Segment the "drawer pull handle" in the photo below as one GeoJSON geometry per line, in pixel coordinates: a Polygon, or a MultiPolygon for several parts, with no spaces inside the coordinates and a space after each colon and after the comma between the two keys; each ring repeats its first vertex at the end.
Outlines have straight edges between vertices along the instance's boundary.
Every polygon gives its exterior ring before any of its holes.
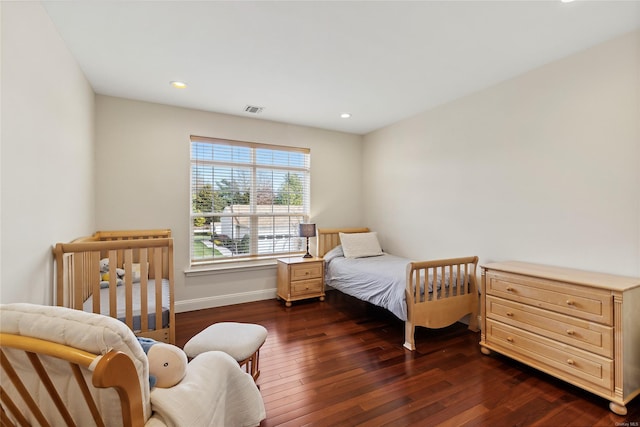
{"type": "Polygon", "coordinates": [[[570,365],[575,365],[575,361],[572,359],[568,359],[567,362],[570,365]]]}
{"type": "Polygon", "coordinates": [[[565,332],[569,335],[575,335],[575,331],[570,329],[565,332]]]}
{"type": "Polygon", "coordinates": [[[511,292],[515,291],[514,290],[512,287],[508,287],[507,286],[506,291],[511,292]]]}
{"type": "Polygon", "coordinates": [[[572,300],[568,300],[567,299],[566,304],[570,306],[574,306],[575,304],[576,303],[572,300]]]}
{"type": "Polygon", "coordinates": [[[512,317],[515,315],[511,312],[507,312],[506,314],[508,317],[512,317]]]}
{"type": "Polygon", "coordinates": [[[514,341],[514,339],[510,336],[506,338],[508,342],[513,343],[514,341]]]}

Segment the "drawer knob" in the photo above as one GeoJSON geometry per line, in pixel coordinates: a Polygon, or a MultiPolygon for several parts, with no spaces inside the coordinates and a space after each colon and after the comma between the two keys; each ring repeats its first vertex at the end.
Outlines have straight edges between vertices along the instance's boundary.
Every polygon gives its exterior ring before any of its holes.
{"type": "Polygon", "coordinates": [[[572,359],[568,359],[567,362],[570,365],[575,365],[575,361],[572,359]]]}
{"type": "Polygon", "coordinates": [[[507,286],[506,291],[511,292],[515,291],[514,290],[512,287],[508,287],[507,286]]]}
{"type": "Polygon", "coordinates": [[[575,331],[570,329],[565,332],[569,335],[575,335],[575,331]]]}
{"type": "Polygon", "coordinates": [[[506,338],[508,342],[513,343],[514,341],[514,339],[510,336],[506,338]]]}
{"type": "Polygon", "coordinates": [[[567,299],[566,304],[570,306],[574,306],[575,304],[576,303],[572,300],[568,300],[567,299]]]}
{"type": "Polygon", "coordinates": [[[508,317],[512,317],[515,315],[511,312],[507,312],[506,314],[508,317]]]}

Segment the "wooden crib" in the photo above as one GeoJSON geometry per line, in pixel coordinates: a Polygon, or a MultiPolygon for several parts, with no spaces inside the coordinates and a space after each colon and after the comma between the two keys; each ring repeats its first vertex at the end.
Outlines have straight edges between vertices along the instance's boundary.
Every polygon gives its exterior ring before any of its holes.
{"type": "MultiPolygon", "coordinates": [[[[410,350],[415,350],[415,342],[414,335],[416,326],[432,328],[442,328],[450,325],[469,314],[469,330],[478,331],[478,317],[479,305],[476,272],[478,256],[457,258],[412,262],[407,260],[406,271],[398,271],[398,275],[406,277],[405,286],[405,294],[407,317],[405,321],[405,340],[404,347],[410,350]],[[433,285],[433,290],[426,287],[433,285]]],[[[339,229],[318,229],[317,244],[317,257],[323,257],[332,249],[341,244],[339,233],[362,233],[369,232],[369,228],[341,228],[339,229]]]]}
{"type": "Polygon", "coordinates": [[[173,240],[169,229],[150,230],[99,231],[90,236],[77,239],[69,243],[57,243],[54,250],[56,268],[55,281],[55,291],[56,305],[115,317],[124,322],[138,335],[169,343],[175,344],[173,240]],[[118,279],[118,272],[124,272],[124,277],[118,279]],[[103,268],[108,259],[108,269],[103,268]]]}

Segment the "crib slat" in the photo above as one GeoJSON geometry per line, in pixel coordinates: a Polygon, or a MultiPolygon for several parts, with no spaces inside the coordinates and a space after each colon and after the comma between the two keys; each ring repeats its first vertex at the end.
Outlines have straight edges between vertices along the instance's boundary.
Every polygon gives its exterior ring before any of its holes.
{"type": "Polygon", "coordinates": [[[82,254],[77,260],[75,256],[72,261],[73,265],[73,284],[72,307],[75,309],[82,309],[82,300],[83,296],[81,287],[79,290],[79,287],[84,283],[83,278],[83,265],[82,254]]]}
{"type": "Polygon", "coordinates": [[[109,250],[109,307],[110,317],[117,318],[117,298],[116,294],[117,288],[117,275],[116,271],[117,261],[117,250],[109,250]]]}
{"type": "Polygon", "coordinates": [[[144,331],[148,331],[148,315],[147,317],[148,309],[148,292],[147,294],[148,284],[149,269],[148,260],[148,249],[140,249],[139,258],[141,274],[140,287],[141,330],[144,331]]]}
{"type": "Polygon", "coordinates": [[[175,307],[174,303],[175,299],[174,290],[174,263],[173,242],[172,240],[168,242],[166,252],[167,264],[166,268],[167,272],[169,292],[169,328],[168,326],[169,333],[168,342],[174,344],[175,344],[175,307]]]}
{"type": "Polygon", "coordinates": [[[159,330],[163,328],[162,315],[162,281],[163,249],[159,249],[154,251],[154,264],[155,302],[155,318],[156,320],[155,325],[155,330],[159,330]]]}
{"type": "Polygon", "coordinates": [[[89,291],[88,295],[84,296],[82,300],[86,300],[90,295],[94,296],[92,300],[92,309],[94,313],[100,313],[100,283],[101,279],[100,266],[100,252],[91,252],[89,264],[87,269],[89,270],[90,281],[88,285],[89,291]]]}
{"type": "Polygon", "coordinates": [[[133,280],[132,263],[133,261],[132,254],[133,256],[131,248],[124,251],[124,264],[125,274],[124,278],[125,284],[125,322],[131,330],[133,328],[133,280]]]}

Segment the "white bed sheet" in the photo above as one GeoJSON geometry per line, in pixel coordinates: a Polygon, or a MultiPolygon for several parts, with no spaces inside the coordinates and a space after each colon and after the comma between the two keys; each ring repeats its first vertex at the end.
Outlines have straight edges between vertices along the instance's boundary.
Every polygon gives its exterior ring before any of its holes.
{"type": "MultiPolygon", "coordinates": [[[[149,278],[147,286],[147,299],[148,325],[150,329],[157,329],[155,315],[156,309],[155,284],[155,280],[149,278]]],[[[132,302],[133,310],[133,330],[137,331],[141,329],[140,310],[141,304],[140,283],[133,283],[133,298],[132,302]]],[[[169,301],[170,297],[169,292],[169,281],[166,279],[162,279],[162,328],[168,327],[169,323],[169,301]]],[[[125,286],[123,285],[116,288],[117,319],[124,322],[126,319],[126,311],[125,286]]],[[[110,317],[109,302],[109,288],[104,288],[100,290],[100,313],[110,317]]],[[[89,312],[93,312],[93,296],[91,296],[83,303],[83,311],[89,312]]]]}
{"type": "Polygon", "coordinates": [[[406,278],[406,268],[410,260],[400,257],[388,254],[372,257],[352,259],[345,258],[344,256],[329,253],[325,257],[325,280],[326,284],[344,293],[386,309],[403,321],[407,321],[407,311],[405,294],[406,278]]]}

